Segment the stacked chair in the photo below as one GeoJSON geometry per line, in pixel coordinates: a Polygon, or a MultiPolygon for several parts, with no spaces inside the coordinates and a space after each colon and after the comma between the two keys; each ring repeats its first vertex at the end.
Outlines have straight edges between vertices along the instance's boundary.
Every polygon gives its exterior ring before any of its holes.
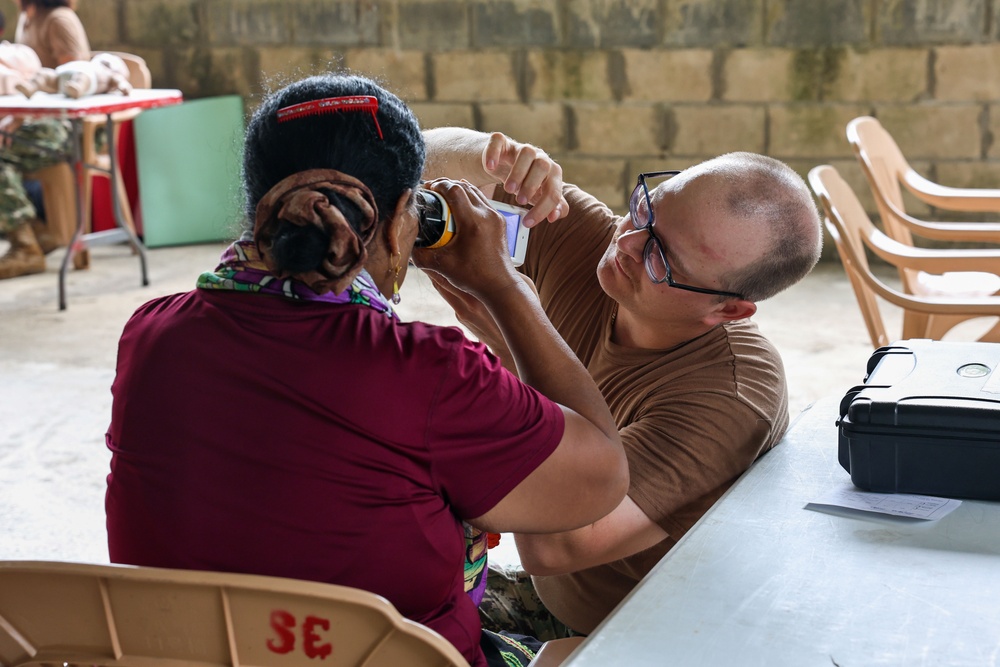
{"type": "MultiPolygon", "coordinates": [[[[864,116],[850,122],[846,132],[870,187],[883,224],[881,230],[874,225],[850,187],[830,165],[813,168],[808,179],[823,208],[826,227],[833,238],[853,288],[874,346],[885,345],[901,336],[888,337],[879,307],[879,298],[903,310],[903,338],[942,338],[955,327],[971,319],[986,317],[1000,318],[1000,249],[923,248],[914,244],[914,236],[940,241],[1000,244],[1000,223],[924,221],[906,212],[903,191],[941,211],[995,212],[1000,220],[1000,190],[950,188],[927,180],[910,167],[895,142],[876,119],[864,116]],[[868,263],[871,254],[898,270],[902,289],[896,289],[879,278],[868,263]]],[[[1000,342],[1000,319],[995,319],[991,327],[978,337],[980,341],[1000,342]]]]}

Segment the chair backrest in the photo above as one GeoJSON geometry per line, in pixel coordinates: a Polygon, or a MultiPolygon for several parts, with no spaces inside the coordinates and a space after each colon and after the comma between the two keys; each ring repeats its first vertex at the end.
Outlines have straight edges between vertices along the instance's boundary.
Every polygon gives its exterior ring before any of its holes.
{"type": "Polygon", "coordinates": [[[912,244],[912,237],[909,229],[897,221],[896,214],[905,211],[902,183],[903,177],[911,168],[894,140],[877,119],[867,116],[852,119],[847,125],[847,136],[868,182],[887,233],[893,238],[905,243],[912,244]]]}
{"type": "Polygon", "coordinates": [[[393,667],[404,666],[469,667],[459,652],[444,638],[424,626],[403,618],[388,601],[374,594],[347,587],[254,575],[69,563],[0,561],[0,667],[45,666],[56,664],[119,667],[151,667],[172,664],[188,667],[252,666],[285,667],[393,667]]]}
{"type": "Polygon", "coordinates": [[[808,175],[810,185],[819,199],[824,212],[824,224],[834,241],[846,273],[850,281],[874,348],[886,345],[890,342],[875,294],[870,286],[871,281],[880,281],[872,274],[862,238],[864,233],[871,234],[880,233],[874,226],[854,192],[833,166],[821,165],[811,170],[808,175]]]}
{"type": "Polygon", "coordinates": [[[833,237],[853,287],[874,345],[879,346],[889,343],[875,296],[903,310],[903,338],[923,338],[940,339],[961,323],[980,318],[988,327],[975,340],[1000,343],[1000,298],[996,286],[1000,255],[994,250],[965,249],[939,250],[916,248],[892,239],[875,227],[850,187],[831,166],[823,165],[810,170],[809,181],[825,212],[825,224],[833,237]],[[906,293],[889,286],[870,270],[867,255],[868,251],[899,270],[904,268],[916,271],[923,275],[932,274],[955,278],[959,288],[921,294],[906,293]],[[968,281],[991,283],[984,289],[969,288],[968,281]]]}
{"type": "Polygon", "coordinates": [[[148,89],[152,87],[152,80],[150,71],[144,59],[139,56],[125,52],[111,51],[103,51],[99,52],[92,52],[92,56],[98,53],[108,53],[120,57],[125,63],[129,70],[129,81],[134,88],[148,89]]]}
{"type": "MultiPolygon", "coordinates": [[[[125,63],[129,70],[130,82],[133,88],[151,89],[151,74],[144,59],[138,56],[124,52],[110,51],[92,52],[92,57],[100,53],[107,53],[120,57],[125,63]]],[[[88,116],[84,124],[82,150],[84,164],[98,163],[103,168],[107,168],[105,164],[98,162],[98,148],[96,142],[96,129],[106,124],[107,116],[103,114],[88,116]]],[[[120,133],[121,123],[133,119],[141,112],[137,108],[111,113],[114,124],[115,138],[120,133]]]]}
{"type": "MultiPolygon", "coordinates": [[[[884,229],[889,236],[905,244],[914,245],[911,230],[900,221],[900,216],[905,214],[905,205],[901,183],[906,173],[912,170],[895,141],[876,118],[864,116],[849,121],[847,128],[847,136],[871,189],[884,229]]],[[[912,293],[917,279],[917,272],[903,268],[899,273],[907,290],[912,293]]]]}
{"type": "Polygon", "coordinates": [[[865,116],[857,118],[848,123],[847,135],[871,188],[888,234],[901,241],[908,242],[910,233],[929,239],[994,243],[1000,243],[997,223],[946,221],[929,221],[916,218],[907,213],[903,193],[908,192],[918,200],[939,210],[952,212],[985,213],[994,218],[1000,210],[1000,188],[964,187],[947,186],[929,180],[912,168],[890,134],[877,119],[865,116]]]}

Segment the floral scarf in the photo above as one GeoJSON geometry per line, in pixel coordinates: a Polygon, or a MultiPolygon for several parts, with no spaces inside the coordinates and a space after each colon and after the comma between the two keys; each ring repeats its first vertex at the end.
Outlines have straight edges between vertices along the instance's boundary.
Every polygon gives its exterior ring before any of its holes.
{"type": "Polygon", "coordinates": [[[269,271],[254,241],[237,241],[226,248],[215,271],[202,273],[197,280],[197,287],[202,289],[225,290],[279,296],[297,300],[324,302],[334,304],[358,304],[370,307],[390,318],[398,319],[389,301],[384,298],[367,271],[363,270],[357,275],[347,289],[337,295],[331,292],[317,294],[304,283],[293,278],[279,278],[269,271]]]}

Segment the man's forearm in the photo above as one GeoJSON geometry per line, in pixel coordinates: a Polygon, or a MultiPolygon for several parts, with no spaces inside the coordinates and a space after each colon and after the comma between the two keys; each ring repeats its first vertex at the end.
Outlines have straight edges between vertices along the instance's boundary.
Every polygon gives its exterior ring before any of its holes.
{"type": "Polygon", "coordinates": [[[492,196],[492,192],[484,190],[498,183],[496,177],[487,173],[484,167],[482,157],[491,135],[466,128],[447,127],[427,130],[423,131],[427,152],[423,176],[426,181],[438,178],[464,179],[480,188],[488,196],[492,196]]]}
{"type": "Polygon", "coordinates": [[[594,523],[575,530],[548,534],[514,534],[523,569],[530,574],[547,576],[569,573],[621,559],[653,546],[669,535],[648,517],[630,497],[626,496],[615,510],[603,518],[594,523]]]}

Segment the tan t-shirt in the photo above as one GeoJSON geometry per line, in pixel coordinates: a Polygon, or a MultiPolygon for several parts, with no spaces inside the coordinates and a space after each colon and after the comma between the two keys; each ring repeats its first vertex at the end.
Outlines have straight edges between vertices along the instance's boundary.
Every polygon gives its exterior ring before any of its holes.
{"type": "Polygon", "coordinates": [[[622,560],[566,575],[534,578],[535,586],[543,602],[556,617],[578,632],[590,633],[754,460],[778,441],[788,426],[787,392],[784,371],[778,352],[750,320],[728,323],[671,350],[640,350],[623,347],[610,341],[610,319],[614,303],[601,289],[596,274],[597,263],[610,242],[618,218],[606,206],[574,186],[565,187],[571,211],[567,219],[533,228],[528,244],[528,254],[522,270],[536,282],[543,307],[561,335],[582,360],[603,393],[620,430],[629,463],[631,479],[628,495],[646,514],[669,534],[669,538],[649,549],[622,560]]]}
{"type": "Polygon", "coordinates": [[[68,7],[59,7],[46,11],[36,6],[38,12],[30,22],[25,13],[20,13],[14,42],[29,46],[36,52],[43,67],[54,69],[65,62],[76,60],[89,61],[91,56],[89,42],[85,31],[76,13],[68,7]]]}

